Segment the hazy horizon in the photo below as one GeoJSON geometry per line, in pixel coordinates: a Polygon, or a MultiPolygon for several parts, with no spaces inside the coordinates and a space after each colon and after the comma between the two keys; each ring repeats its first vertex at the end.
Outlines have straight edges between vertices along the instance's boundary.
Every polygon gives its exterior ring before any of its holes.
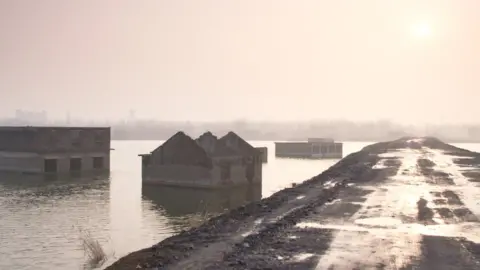
{"type": "Polygon", "coordinates": [[[253,121],[305,121],[319,119],[342,119],[354,121],[372,121],[384,119],[407,124],[441,123],[480,123],[477,119],[480,109],[476,104],[480,97],[480,79],[475,76],[480,67],[480,2],[475,0],[455,1],[368,1],[256,1],[252,0],[234,1],[132,1],[114,0],[94,1],[13,0],[0,2],[0,97],[4,102],[0,108],[0,117],[13,116],[15,109],[46,110],[51,118],[64,118],[67,113],[86,119],[119,119],[127,117],[131,109],[138,118],[179,121],[228,121],[242,119],[253,121]]]}

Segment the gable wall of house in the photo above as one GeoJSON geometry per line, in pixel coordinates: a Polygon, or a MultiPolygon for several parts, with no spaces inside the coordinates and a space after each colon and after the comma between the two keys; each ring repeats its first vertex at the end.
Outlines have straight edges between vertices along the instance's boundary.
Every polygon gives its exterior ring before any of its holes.
{"type": "Polygon", "coordinates": [[[150,165],[174,165],[197,166],[211,169],[212,163],[211,158],[207,154],[195,141],[190,138],[186,137],[187,138],[181,137],[175,138],[175,136],[168,140],[162,145],[151,153],[150,160],[150,165]]]}

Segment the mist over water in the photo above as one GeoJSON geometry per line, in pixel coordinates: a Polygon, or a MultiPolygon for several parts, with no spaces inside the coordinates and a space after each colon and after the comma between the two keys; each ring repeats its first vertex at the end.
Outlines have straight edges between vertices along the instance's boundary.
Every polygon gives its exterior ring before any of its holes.
{"type": "Polygon", "coordinates": [[[84,250],[81,245],[80,231],[87,230],[103,244],[111,261],[135,250],[149,246],[191,225],[192,214],[201,210],[215,212],[270,195],[279,190],[318,174],[336,162],[332,160],[306,160],[278,159],[274,157],[273,140],[304,140],[308,137],[327,137],[344,143],[344,156],[360,149],[369,142],[386,141],[405,136],[433,136],[471,150],[480,150],[479,93],[480,47],[480,1],[320,1],[316,0],[236,1],[146,1],[114,0],[92,1],[13,0],[0,2],[0,126],[111,126],[112,144],[111,171],[110,175],[41,182],[33,176],[0,176],[0,269],[79,269],[85,266],[84,250]],[[242,190],[233,194],[189,191],[170,188],[142,187],[140,154],[149,152],[179,130],[195,137],[207,131],[221,135],[233,131],[256,146],[269,146],[269,162],[263,165],[263,185],[261,190],[242,190]]]}
{"type": "Polygon", "coordinates": [[[479,80],[476,71],[480,69],[480,56],[478,49],[480,22],[478,1],[370,1],[355,2],[303,0],[299,3],[286,0],[270,1],[159,1],[138,2],[129,0],[71,1],[59,5],[56,1],[44,0],[40,3],[28,1],[0,1],[0,98],[4,103],[0,110],[0,116],[7,117],[17,109],[32,111],[46,110],[53,121],[79,118],[100,121],[133,118],[166,121],[230,121],[236,119],[255,121],[299,121],[343,119],[358,122],[386,119],[407,125],[418,124],[478,123],[479,80]]]}

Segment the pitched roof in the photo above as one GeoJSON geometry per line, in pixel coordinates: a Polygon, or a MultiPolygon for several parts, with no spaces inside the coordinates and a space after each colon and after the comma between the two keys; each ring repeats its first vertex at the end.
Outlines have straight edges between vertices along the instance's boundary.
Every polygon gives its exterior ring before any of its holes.
{"type": "Polygon", "coordinates": [[[150,153],[152,153],[161,148],[162,146],[167,145],[172,145],[176,148],[195,147],[199,147],[199,146],[192,138],[181,131],[180,131],[176,133],[162,144],[155,149],[150,153]]]}
{"type": "Polygon", "coordinates": [[[229,147],[223,142],[219,141],[217,137],[212,134],[211,132],[207,131],[198,138],[197,137],[196,142],[210,155],[215,157],[234,156],[239,155],[239,153],[233,149],[229,147]],[[212,143],[212,147],[210,149],[205,146],[202,142],[202,141],[210,139],[212,143]]]}
{"type": "Polygon", "coordinates": [[[158,154],[163,160],[164,154],[164,150],[171,154],[167,158],[167,162],[171,164],[177,164],[198,165],[202,166],[211,167],[211,161],[210,157],[204,149],[198,145],[196,141],[189,136],[182,132],[178,132],[150,153],[154,156],[158,154]]]}
{"type": "Polygon", "coordinates": [[[219,139],[209,131],[208,131],[199,136],[196,140],[198,142],[208,138],[211,138],[217,140],[219,139]]]}
{"type": "Polygon", "coordinates": [[[239,152],[243,155],[248,155],[255,154],[257,153],[254,147],[234,132],[231,131],[219,139],[219,141],[228,146],[235,149],[235,150],[239,152]]]}

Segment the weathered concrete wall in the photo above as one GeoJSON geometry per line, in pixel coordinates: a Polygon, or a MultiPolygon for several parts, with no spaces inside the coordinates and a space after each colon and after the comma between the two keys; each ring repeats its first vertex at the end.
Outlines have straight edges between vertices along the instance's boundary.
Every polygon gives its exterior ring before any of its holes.
{"type": "Polygon", "coordinates": [[[50,154],[42,155],[31,153],[0,152],[0,171],[33,173],[44,173],[45,159],[57,159],[57,173],[70,173],[70,158],[81,158],[81,168],[80,172],[103,171],[110,171],[110,158],[108,154],[102,153],[78,154],[50,154]],[[94,157],[103,157],[103,169],[95,169],[93,161],[94,157]]]}
{"type": "Polygon", "coordinates": [[[42,153],[78,153],[101,152],[109,153],[111,147],[110,128],[60,128],[44,129],[40,128],[37,131],[33,147],[34,151],[42,153]]]}
{"type": "Polygon", "coordinates": [[[99,153],[77,154],[47,154],[42,156],[42,170],[43,172],[44,159],[57,159],[57,173],[66,173],[70,172],[70,162],[71,158],[81,158],[81,171],[84,172],[95,171],[94,165],[93,161],[94,157],[103,157],[103,169],[98,170],[109,171],[110,169],[110,156],[104,153],[99,153]]]}
{"type": "Polygon", "coordinates": [[[317,159],[315,158],[332,159],[341,159],[342,157],[342,153],[338,153],[332,152],[331,153],[313,154],[305,158],[310,158],[317,159]]]}
{"type": "Polygon", "coordinates": [[[56,127],[0,127],[0,171],[7,171],[37,173],[43,173],[45,166],[45,159],[57,159],[57,173],[70,172],[70,158],[81,158],[81,172],[86,171],[110,171],[110,128],[56,127]],[[94,157],[103,157],[103,169],[94,169],[93,162],[94,157]]]}
{"type": "Polygon", "coordinates": [[[255,184],[261,184],[262,180],[262,166],[261,162],[246,164],[244,158],[238,157],[231,157],[227,158],[217,158],[213,159],[213,165],[212,169],[206,168],[201,166],[197,166],[173,164],[165,165],[151,164],[142,167],[142,177],[144,183],[188,187],[206,187],[213,188],[239,186],[255,184]],[[248,174],[248,166],[254,168],[250,177],[248,174]]]}
{"type": "Polygon", "coordinates": [[[255,149],[258,151],[260,156],[262,160],[262,163],[267,163],[268,161],[268,148],[266,147],[256,147],[255,149]]]}
{"type": "Polygon", "coordinates": [[[23,152],[30,151],[34,146],[35,139],[36,133],[35,131],[30,129],[26,129],[19,133],[19,128],[0,128],[0,151],[23,152]]]}
{"type": "Polygon", "coordinates": [[[262,183],[263,173],[263,163],[261,159],[261,157],[256,157],[254,160],[254,174],[253,181],[251,181],[255,184],[260,184],[262,183]]]}
{"type": "Polygon", "coordinates": [[[248,184],[245,175],[245,167],[240,164],[223,164],[221,165],[214,165],[214,168],[212,170],[212,181],[214,185],[221,186],[235,186],[248,184]]]}
{"type": "Polygon", "coordinates": [[[275,145],[275,156],[280,157],[305,158],[342,158],[343,153],[343,143],[318,143],[296,142],[276,142],[275,145]]]}
{"type": "Polygon", "coordinates": [[[110,128],[85,128],[81,127],[77,128],[65,127],[0,127],[0,151],[21,152],[50,153],[77,153],[100,152],[110,153],[110,128]]]}
{"type": "Polygon", "coordinates": [[[43,173],[43,158],[36,154],[24,153],[0,152],[0,171],[9,172],[16,172],[39,173],[43,173]]]}
{"type": "Polygon", "coordinates": [[[142,171],[143,177],[143,183],[190,187],[210,187],[213,185],[212,178],[212,171],[208,168],[197,166],[179,165],[172,164],[168,165],[157,165],[145,166],[142,171]]]}
{"type": "Polygon", "coordinates": [[[310,144],[303,142],[278,142],[280,143],[275,143],[275,155],[278,156],[307,156],[311,155],[312,148],[310,144]]]}
{"type": "Polygon", "coordinates": [[[252,158],[238,157],[232,157],[230,158],[218,158],[214,159],[214,167],[212,171],[212,175],[215,184],[216,183],[219,185],[230,185],[235,186],[255,184],[262,184],[262,165],[261,160],[252,158]]]}

